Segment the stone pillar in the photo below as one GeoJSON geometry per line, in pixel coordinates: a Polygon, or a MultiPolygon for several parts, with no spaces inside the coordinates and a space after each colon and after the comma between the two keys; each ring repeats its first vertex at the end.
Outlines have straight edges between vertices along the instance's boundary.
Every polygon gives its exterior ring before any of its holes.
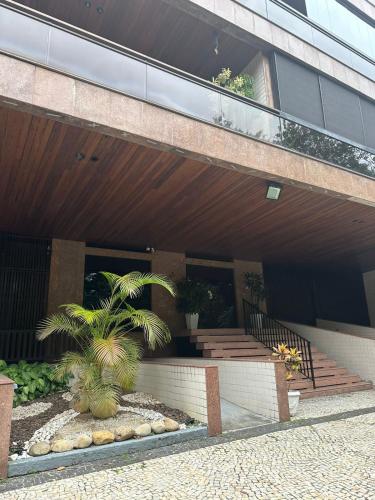
{"type": "MultiPolygon", "coordinates": [[[[75,303],[82,304],[83,299],[85,256],[85,243],[58,239],[52,239],[52,246],[47,309],[48,315],[58,312],[61,305],[69,303],[75,303]]],[[[46,340],[46,359],[51,361],[56,359],[69,348],[69,343],[67,337],[63,334],[55,334],[46,340]]]]}
{"type": "Polygon", "coordinates": [[[52,246],[49,285],[47,314],[58,312],[60,305],[68,303],[76,303],[81,304],[83,299],[84,276],[85,260],[85,243],[65,240],[53,239],[52,246]]]}
{"type": "Polygon", "coordinates": [[[8,460],[10,440],[11,424],[13,402],[14,382],[5,376],[0,375],[0,448],[0,479],[4,479],[7,477],[8,469],[8,460]]]}
{"type": "MultiPolygon", "coordinates": [[[[235,292],[236,302],[237,318],[239,327],[244,327],[242,299],[249,299],[249,291],[245,288],[244,275],[247,272],[254,272],[259,274],[263,274],[263,267],[261,262],[255,262],[238,260],[234,260],[234,278],[235,292]]],[[[265,312],[266,309],[265,304],[263,304],[262,308],[265,312]]]]}
{"type": "MultiPolygon", "coordinates": [[[[185,328],[185,320],[183,315],[176,310],[176,299],[172,297],[168,292],[161,287],[157,286],[152,286],[152,310],[162,318],[168,325],[173,335],[185,328]]],[[[180,253],[158,251],[153,255],[152,264],[152,272],[164,275],[168,277],[175,283],[186,278],[186,272],[185,255],[180,253]]]]}

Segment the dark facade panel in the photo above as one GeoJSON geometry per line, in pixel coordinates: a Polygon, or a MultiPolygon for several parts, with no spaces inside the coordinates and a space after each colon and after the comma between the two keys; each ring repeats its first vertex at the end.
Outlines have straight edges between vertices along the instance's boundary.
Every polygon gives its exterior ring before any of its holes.
{"type": "Polygon", "coordinates": [[[327,130],[331,131],[361,144],[365,144],[365,140],[364,135],[359,96],[353,92],[334,82],[324,77],[320,77],[321,85],[323,108],[326,126],[327,130]]]}
{"type": "Polygon", "coordinates": [[[375,105],[369,101],[365,99],[361,98],[361,106],[363,118],[365,138],[366,145],[370,147],[375,149],[375,105]]]}
{"type": "Polygon", "coordinates": [[[324,128],[324,123],[318,75],[312,71],[299,64],[295,63],[291,60],[277,53],[275,56],[278,85],[278,90],[281,110],[291,115],[302,119],[317,126],[324,128]]]}

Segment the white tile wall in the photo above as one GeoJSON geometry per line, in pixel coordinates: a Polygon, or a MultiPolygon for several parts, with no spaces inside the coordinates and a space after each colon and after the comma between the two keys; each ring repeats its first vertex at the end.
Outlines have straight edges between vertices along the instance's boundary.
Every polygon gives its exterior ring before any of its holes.
{"type": "Polygon", "coordinates": [[[177,408],[188,413],[192,417],[202,422],[207,423],[207,394],[205,372],[205,368],[194,366],[190,367],[186,366],[172,366],[165,364],[163,359],[163,362],[141,363],[136,382],[136,390],[151,394],[165,404],[173,408],[177,408]]]}
{"type": "Polygon", "coordinates": [[[327,354],[331,359],[336,360],[339,366],[349,369],[353,373],[361,376],[362,379],[371,381],[375,383],[375,340],[329,330],[294,323],[282,322],[287,326],[294,331],[310,341],[322,352],[327,354]]]}
{"type": "Polygon", "coordinates": [[[228,401],[238,405],[264,417],[275,421],[279,421],[279,414],[275,370],[274,363],[258,362],[252,361],[191,358],[163,358],[163,362],[178,364],[189,364],[211,366],[218,366],[219,372],[220,396],[228,401]]]}
{"type": "Polygon", "coordinates": [[[329,321],[330,320],[316,319],[317,327],[327,330],[338,331],[338,332],[347,333],[351,335],[367,338],[375,340],[375,328],[367,327],[362,326],[353,324],[339,322],[329,321]]]}

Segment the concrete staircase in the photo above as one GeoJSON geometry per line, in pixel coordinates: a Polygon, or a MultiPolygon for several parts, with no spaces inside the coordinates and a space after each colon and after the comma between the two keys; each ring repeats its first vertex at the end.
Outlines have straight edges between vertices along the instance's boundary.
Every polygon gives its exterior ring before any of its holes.
{"type": "MultiPolygon", "coordinates": [[[[250,335],[245,335],[245,329],[200,329],[183,332],[179,335],[189,337],[191,343],[195,344],[196,350],[201,351],[204,358],[231,359],[245,359],[262,360],[271,358],[272,352],[254,337],[250,335]]],[[[337,367],[336,361],[329,359],[325,353],[319,352],[317,348],[313,346],[311,347],[315,377],[316,388],[314,390],[312,381],[300,373],[291,381],[291,389],[300,390],[302,399],[372,389],[372,383],[363,381],[359,376],[351,373],[345,367],[337,367]]]]}

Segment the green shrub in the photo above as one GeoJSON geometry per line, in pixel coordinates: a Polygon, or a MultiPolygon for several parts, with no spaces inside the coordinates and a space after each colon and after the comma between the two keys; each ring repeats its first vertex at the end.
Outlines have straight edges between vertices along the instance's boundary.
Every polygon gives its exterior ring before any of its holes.
{"type": "Polygon", "coordinates": [[[58,381],[55,377],[54,373],[55,371],[54,366],[47,363],[28,363],[25,361],[21,361],[17,364],[13,364],[7,365],[5,361],[0,360],[0,373],[8,377],[15,382],[18,386],[14,394],[14,406],[17,406],[25,402],[54,393],[65,388],[66,388],[67,378],[62,381],[58,381]]]}

